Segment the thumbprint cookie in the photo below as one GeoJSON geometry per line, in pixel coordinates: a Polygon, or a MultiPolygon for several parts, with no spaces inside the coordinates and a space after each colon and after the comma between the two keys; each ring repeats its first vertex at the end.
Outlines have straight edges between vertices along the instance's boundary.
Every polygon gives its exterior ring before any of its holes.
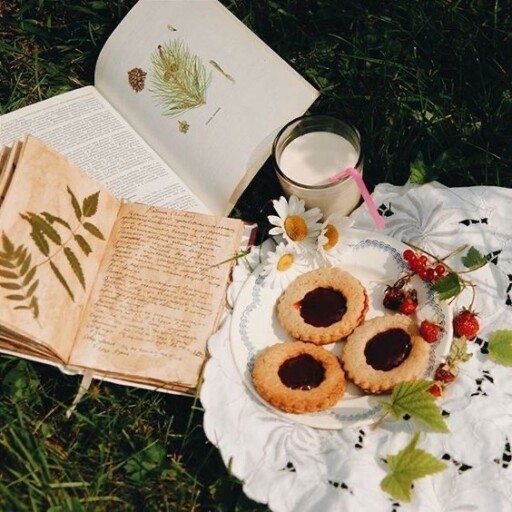
{"type": "Polygon", "coordinates": [[[298,341],[277,343],[268,347],[257,357],[252,372],[253,385],[260,396],[273,406],[285,412],[292,413],[303,413],[321,411],[334,405],[342,398],[346,387],[346,382],[340,362],[336,355],[321,347],[298,341]]]}
{"type": "Polygon", "coordinates": [[[377,317],[366,321],[354,331],[347,339],[341,358],[346,376],[365,392],[373,394],[385,393],[391,391],[398,383],[422,378],[428,368],[430,345],[424,341],[414,320],[405,315],[398,314],[377,317]]]}
{"type": "Polygon", "coordinates": [[[347,336],[364,320],[368,307],[368,298],[365,288],[358,279],[348,272],[336,267],[324,267],[307,272],[297,277],[283,293],[280,297],[277,304],[277,318],[285,330],[293,337],[299,340],[320,345],[331,343],[347,336]]]}

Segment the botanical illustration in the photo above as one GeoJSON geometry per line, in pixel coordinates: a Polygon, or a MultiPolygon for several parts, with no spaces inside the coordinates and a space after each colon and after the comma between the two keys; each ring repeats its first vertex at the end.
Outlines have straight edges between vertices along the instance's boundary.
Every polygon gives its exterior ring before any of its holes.
{"type": "Polygon", "coordinates": [[[156,51],[151,56],[152,71],[151,76],[151,91],[163,109],[163,115],[173,116],[190,109],[206,104],[206,93],[211,81],[211,72],[206,69],[199,57],[192,54],[181,39],[175,39],[157,47],[156,51]]]}
{"type": "Polygon", "coordinates": [[[40,308],[37,292],[39,281],[37,277],[38,269],[45,265],[49,266],[55,278],[65,290],[73,302],[75,298],[76,280],[84,291],[86,287],[85,278],[80,259],[92,253],[92,248],[87,239],[91,236],[104,240],[104,236],[98,227],[89,221],[97,212],[99,191],[84,198],[81,205],[71,189],[67,187],[76,220],[70,221],[46,211],[39,213],[30,212],[20,213],[21,218],[28,222],[31,228],[30,236],[35,247],[31,248],[24,244],[16,245],[2,232],[0,256],[0,287],[6,290],[5,298],[15,303],[14,310],[29,310],[36,320],[39,316],[40,308]],[[36,262],[33,253],[40,253],[43,257],[42,261],[36,262]]]}

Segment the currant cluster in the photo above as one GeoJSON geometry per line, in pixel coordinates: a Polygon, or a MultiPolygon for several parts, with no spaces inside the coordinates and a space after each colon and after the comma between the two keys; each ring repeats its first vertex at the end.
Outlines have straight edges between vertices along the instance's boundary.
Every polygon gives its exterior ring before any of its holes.
{"type": "Polygon", "coordinates": [[[446,268],[443,264],[438,262],[431,263],[425,254],[419,254],[410,249],[406,249],[402,255],[404,259],[413,273],[417,273],[422,280],[428,282],[433,282],[443,277],[446,273],[446,268]]]}

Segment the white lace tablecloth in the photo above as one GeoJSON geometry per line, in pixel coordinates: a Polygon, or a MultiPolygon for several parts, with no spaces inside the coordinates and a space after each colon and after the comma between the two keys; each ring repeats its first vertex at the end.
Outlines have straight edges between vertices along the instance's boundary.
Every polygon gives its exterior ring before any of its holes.
{"type": "MultiPolygon", "coordinates": [[[[244,492],[253,500],[267,504],[272,511],[397,511],[459,511],[512,511],[512,368],[492,363],[487,354],[488,335],[495,329],[512,329],[512,190],[495,187],[448,188],[435,183],[427,185],[398,187],[384,184],[377,186],[372,197],[387,221],[384,234],[422,247],[435,254],[445,254],[464,244],[472,245],[487,257],[490,263],[470,276],[479,286],[475,308],[479,313],[481,330],[476,340],[469,344],[473,357],[461,366],[459,375],[439,402],[451,434],[424,433],[417,446],[448,462],[448,468],[440,473],[415,481],[412,503],[399,503],[380,490],[380,482],[388,472],[383,459],[405,447],[410,440],[413,428],[408,421],[386,421],[376,430],[366,427],[337,430],[320,430],[290,421],[270,411],[247,390],[232,359],[229,340],[230,316],[226,318],[220,329],[209,341],[211,357],[206,365],[200,397],[204,410],[204,427],[207,437],[219,450],[227,467],[243,484],[244,492]]],[[[234,270],[234,281],[229,291],[229,299],[233,302],[248,274],[247,268],[241,263],[234,270]]],[[[373,222],[363,205],[353,214],[354,228],[374,230],[373,222]]],[[[256,249],[251,256],[255,262],[258,256],[256,249]]]]}

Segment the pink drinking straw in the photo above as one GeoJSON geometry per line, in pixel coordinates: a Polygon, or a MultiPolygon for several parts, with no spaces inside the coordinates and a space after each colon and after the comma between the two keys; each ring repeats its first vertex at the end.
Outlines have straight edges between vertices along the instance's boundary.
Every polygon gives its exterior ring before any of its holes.
{"type": "Polygon", "coordinates": [[[329,183],[335,183],[347,177],[352,177],[354,180],[366,204],[369,212],[373,219],[377,228],[380,229],[385,229],[385,224],[383,219],[379,213],[373,200],[359,172],[354,168],[347,168],[346,170],[329,177],[329,183]]]}

